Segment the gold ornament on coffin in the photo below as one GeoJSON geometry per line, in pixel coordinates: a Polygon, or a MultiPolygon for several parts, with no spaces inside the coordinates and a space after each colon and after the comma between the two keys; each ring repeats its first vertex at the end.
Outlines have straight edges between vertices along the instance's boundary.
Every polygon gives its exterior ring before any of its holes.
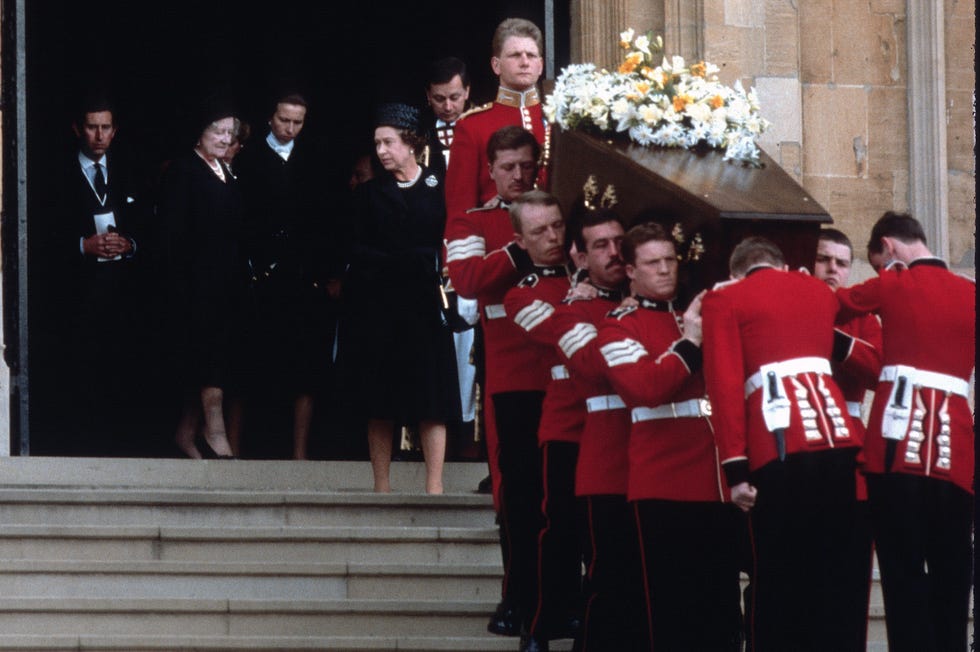
{"type": "Polygon", "coordinates": [[[590,174],[583,186],[583,202],[585,207],[590,210],[605,209],[612,209],[618,202],[615,187],[611,184],[607,185],[600,196],[599,195],[599,186],[595,176],[590,174]],[[598,202],[596,202],[596,196],[599,196],[598,202]]]}
{"type": "Polygon", "coordinates": [[[677,257],[679,261],[694,262],[699,261],[705,252],[702,236],[699,232],[695,233],[688,243],[686,239],[681,225],[678,221],[673,227],[671,234],[676,243],[678,252],[677,257]]]}

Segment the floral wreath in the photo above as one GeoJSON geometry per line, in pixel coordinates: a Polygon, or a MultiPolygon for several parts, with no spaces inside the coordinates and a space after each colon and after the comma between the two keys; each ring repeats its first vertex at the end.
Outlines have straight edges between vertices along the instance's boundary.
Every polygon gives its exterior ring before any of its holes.
{"type": "Polygon", "coordinates": [[[627,52],[617,72],[609,72],[592,64],[575,64],[564,68],[544,106],[545,116],[564,130],[578,129],[609,136],[626,132],[632,141],[642,146],[681,147],[689,149],[704,145],[725,151],[724,159],[758,167],[760,154],[755,138],[767,129],[770,123],[760,116],[758,101],[754,88],[746,92],[738,80],[731,88],[718,82],[719,67],[703,61],[687,66],[681,56],[663,57],[660,65],[654,65],[654,56],[663,53],[663,42],[660,36],[653,38],[651,32],[636,37],[633,29],[628,29],[620,34],[620,45],[627,52]]]}

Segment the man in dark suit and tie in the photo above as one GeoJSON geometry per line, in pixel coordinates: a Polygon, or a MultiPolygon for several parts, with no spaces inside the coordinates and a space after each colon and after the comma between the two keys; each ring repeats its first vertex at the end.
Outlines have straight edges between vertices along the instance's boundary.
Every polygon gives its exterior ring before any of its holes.
{"type": "Polygon", "coordinates": [[[132,388],[140,384],[134,374],[141,368],[136,336],[143,313],[137,300],[137,221],[128,169],[109,151],[117,131],[113,105],[105,97],[90,95],[83,100],[72,126],[78,145],[64,165],[40,240],[44,245],[34,249],[42,274],[35,277],[43,287],[39,328],[43,342],[48,343],[46,370],[52,382],[54,404],[46,407],[64,416],[49,437],[41,436],[34,452],[89,455],[116,455],[132,453],[134,405],[132,388]]]}
{"type": "Polygon", "coordinates": [[[428,161],[424,164],[444,178],[449,158],[449,152],[453,139],[456,122],[469,106],[470,80],[465,63],[456,57],[449,57],[433,62],[429,67],[427,79],[426,96],[431,116],[426,116],[428,161]]]}

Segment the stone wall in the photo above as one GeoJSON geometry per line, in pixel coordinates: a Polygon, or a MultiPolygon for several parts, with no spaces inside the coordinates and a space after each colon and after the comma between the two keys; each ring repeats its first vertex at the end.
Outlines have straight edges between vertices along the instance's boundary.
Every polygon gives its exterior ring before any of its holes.
{"type": "MultiPolygon", "coordinates": [[[[906,0],[619,0],[617,9],[602,16],[611,42],[621,28],[651,29],[664,34],[668,52],[693,60],[703,58],[721,66],[720,78],[729,85],[738,79],[757,89],[764,115],[774,124],[760,144],[830,212],[837,226],[852,236],[861,257],[871,224],[886,210],[910,210],[909,95],[906,0]]],[[[973,268],[975,219],[974,92],[975,2],[968,0],[944,0],[945,52],[949,258],[955,265],[973,268]]],[[[576,6],[610,6],[600,0],[577,0],[576,6]]],[[[588,60],[586,46],[581,60],[588,60]]]]}
{"type": "Polygon", "coordinates": [[[974,150],[976,139],[974,110],[976,77],[974,64],[975,50],[975,2],[971,0],[945,0],[945,19],[947,150],[948,172],[950,261],[955,265],[966,268],[975,268],[976,204],[976,164],[974,150]]]}

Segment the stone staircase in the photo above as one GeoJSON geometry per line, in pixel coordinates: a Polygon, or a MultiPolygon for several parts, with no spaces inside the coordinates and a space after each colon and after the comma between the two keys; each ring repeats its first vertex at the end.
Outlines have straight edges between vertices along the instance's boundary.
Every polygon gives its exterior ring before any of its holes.
{"type": "Polygon", "coordinates": [[[393,466],[394,495],[375,495],[369,491],[370,469],[368,463],[5,458],[0,459],[0,650],[147,650],[332,650],[514,650],[518,642],[486,634],[485,625],[500,593],[500,560],[490,499],[471,492],[486,471],[483,464],[449,464],[444,497],[421,495],[423,465],[399,462],[393,466]]]}
{"type": "MultiPolygon", "coordinates": [[[[421,463],[395,463],[392,470],[393,495],[370,493],[371,471],[367,462],[200,461],[156,459],[0,458],[0,650],[170,651],[343,650],[478,651],[517,650],[517,640],[487,635],[484,624],[499,598],[501,569],[490,498],[471,492],[486,472],[483,464],[448,464],[445,476],[446,496],[424,496],[424,469],[421,463]]],[[[869,650],[886,650],[882,603],[876,574],[869,627],[869,650]]],[[[571,641],[558,641],[552,650],[570,650],[571,641]]]]}

